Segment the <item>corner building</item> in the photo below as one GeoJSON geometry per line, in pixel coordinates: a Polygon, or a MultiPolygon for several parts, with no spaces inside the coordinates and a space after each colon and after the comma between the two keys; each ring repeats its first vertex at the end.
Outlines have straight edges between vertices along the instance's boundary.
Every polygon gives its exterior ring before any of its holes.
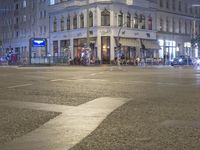
{"type": "Polygon", "coordinates": [[[76,58],[80,57],[81,50],[87,42],[87,27],[89,27],[89,37],[92,54],[95,59],[101,60],[102,63],[109,63],[114,60],[115,54],[115,49],[119,42],[123,50],[126,59],[130,59],[139,56],[142,58],[159,58],[159,50],[160,48],[157,41],[156,32],[156,3],[146,0],[89,0],[88,6],[86,0],[72,0],[70,1],[56,1],[49,7],[50,23],[50,50],[52,56],[62,56],[66,55],[70,53],[72,58],[76,58]],[[86,11],[88,7],[89,11],[86,11]]]}

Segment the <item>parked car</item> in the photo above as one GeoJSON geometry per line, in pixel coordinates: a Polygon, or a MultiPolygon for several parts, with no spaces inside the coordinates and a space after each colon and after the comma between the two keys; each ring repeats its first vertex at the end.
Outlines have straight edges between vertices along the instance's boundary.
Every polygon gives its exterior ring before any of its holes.
{"type": "Polygon", "coordinates": [[[192,63],[193,65],[192,60],[189,56],[182,55],[180,56],[179,56],[175,58],[171,61],[171,66],[178,65],[192,65],[192,63]]]}
{"type": "Polygon", "coordinates": [[[192,60],[193,65],[196,66],[200,66],[200,57],[194,57],[192,60]]]}

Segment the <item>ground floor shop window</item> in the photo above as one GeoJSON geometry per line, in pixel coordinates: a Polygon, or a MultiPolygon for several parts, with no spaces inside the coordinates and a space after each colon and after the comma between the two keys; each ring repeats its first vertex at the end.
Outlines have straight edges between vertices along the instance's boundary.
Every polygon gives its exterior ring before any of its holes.
{"type": "Polygon", "coordinates": [[[53,56],[58,56],[58,41],[53,41],[53,56]]]}
{"type": "MultiPolygon", "coordinates": [[[[81,62],[81,58],[84,50],[87,49],[88,49],[87,44],[87,40],[86,38],[82,38],[80,39],[74,39],[74,63],[76,64],[80,64],[81,62]]],[[[96,38],[90,38],[89,50],[87,50],[90,56],[90,60],[92,64],[93,62],[94,60],[94,63],[97,58],[97,48],[95,48],[96,38]]]]}

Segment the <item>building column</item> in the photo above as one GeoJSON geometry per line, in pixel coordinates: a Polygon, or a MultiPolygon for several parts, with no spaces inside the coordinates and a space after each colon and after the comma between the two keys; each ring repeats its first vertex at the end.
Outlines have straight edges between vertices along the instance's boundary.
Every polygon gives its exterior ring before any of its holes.
{"type": "Polygon", "coordinates": [[[97,42],[96,40],[97,44],[96,42],[97,50],[97,56],[98,60],[101,60],[101,36],[98,35],[97,38],[97,42]]]}
{"type": "Polygon", "coordinates": [[[110,59],[111,61],[114,60],[115,54],[114,50],[116,45],[115,42],[115,40],[113,34],[111,34],[110,39],[110,59]]]}
{"type": "Polygon", "coordinates": [[[69,49],[70,48],[71,57],[73,60],[74,56],[74,39],[72,37],[70,40],[70,45],[69,49]]]}

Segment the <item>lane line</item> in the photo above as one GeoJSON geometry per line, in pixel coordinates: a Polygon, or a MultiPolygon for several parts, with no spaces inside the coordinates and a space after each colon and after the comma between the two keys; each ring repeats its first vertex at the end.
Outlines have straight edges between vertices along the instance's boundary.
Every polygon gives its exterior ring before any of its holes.
{"type": "Polygon", "coordinates": [[[35,110],[48,111],[57,112],[61,112],[61,113],[67,110],[76,107],[74,106],[59,105],[55,104],[40,103],[30,102],[14,101],[0,101],[0,106],[6,106],[11,107],[22,108],[35,110]]]}
{"type": "Polygon", "coordinates": [[[21,84],[23,85],[18,85],[7,87],[9,89],[21,87],[24,87],[34,85],[32,84],[21,84]]]}
{"type": "Polygon", "coordinates": [[[0,149],[7,150],[67,150],[71,148],[75,145],[79,143],[82,139],[86,137],[99,126],[100,123],[112,112],[116,109],[131,100],[130,99],[122,98],[118,98],[102,97],[88,102],[77,107],[71,109],[67,109],[60,115],[46,123],[42,126],[31,132],[23,136],[16,139],[10,143],[8,143],[0,149]]]}
{"type": "Polygon", "coordinates": [[[53,79],[55,80],[50,80],[51,82],[64,81],[66,79],[53,79]]]}

